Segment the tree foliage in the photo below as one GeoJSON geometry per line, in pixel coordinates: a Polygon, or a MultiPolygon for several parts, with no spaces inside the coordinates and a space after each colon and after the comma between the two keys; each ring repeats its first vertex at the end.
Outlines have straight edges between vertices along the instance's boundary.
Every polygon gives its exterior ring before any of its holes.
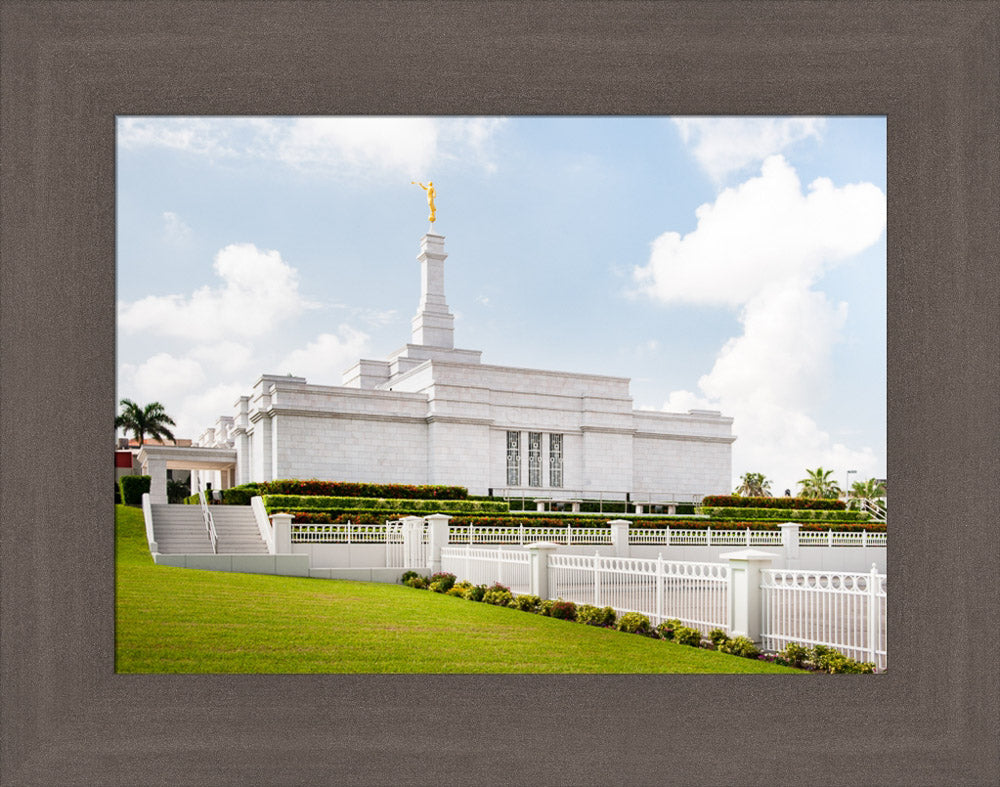
{"type": "Polygon", "coordinates": [[[831,499],[839,497],[841,491],[839,486],[832,477],[834,471],[820,467],[815,470],[806,469],[807,477],[798,481],[800,489],[799,493],[801,497],[831,499]]]}
{"type": "Polygon", "coordinates": [[[141,407],[130,399],[121,399],[121,411],[115,420],[115,429],[122,429],[127,433],[131,432],[141,447],[144,443],[144,438],[148,436],[161,441],[165,439],[174,440],[174,436],[167,426],[176,426],[160,402],[153,402],[141,407]]]}
{"type": "Polygon", "coordinates": [[[770,487],[771,483],[763,473],[746,472],[741,478],[742,484],[735,490],[735,494],[747,497],[771,497],[771,492],[770,487]]]}

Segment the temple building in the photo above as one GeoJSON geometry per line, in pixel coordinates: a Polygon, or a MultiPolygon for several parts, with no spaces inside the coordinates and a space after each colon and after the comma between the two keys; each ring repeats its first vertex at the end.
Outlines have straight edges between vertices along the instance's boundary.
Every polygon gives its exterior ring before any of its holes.
{"type": "Polygon", "coordinates": [[[628,378],[483,364],[481,351],[454,347],[454,318],[445,299],[444,275],[446,255],[443,236],[430,231],[420,239],[421,292],[409,342],[383,359],[362,359],[344,373],[341,386],[314,385],[301,377],[263,374],[236,403],[233,416],[224,416],[198,439],[198,446],[235,449],[235,469],[218,480],[224,485],[289,478],[466,486],[473,495],[509,495],[568,500],[598,497],[639,501],[689,502],[731,490],[732,419],[716,411],[699,410],[677,413],[633,409],[628,378]]]}

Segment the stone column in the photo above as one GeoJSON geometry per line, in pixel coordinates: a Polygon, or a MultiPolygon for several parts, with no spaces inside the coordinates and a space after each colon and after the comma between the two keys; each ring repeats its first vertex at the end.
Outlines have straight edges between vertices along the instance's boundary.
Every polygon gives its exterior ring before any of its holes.
{"type": "Polygon", "coordinates": [[[801,524],[789,522],[780,524],[782,544],[784,551],[784,567],[791,569],[796,568],[800,565],[799,544],[799,535],[801,524]]]}
{"type": "Polygon", "coordinates": [[[274,554],[291,554],[291,539],[290,526],[293,520],[293,515],[286,513],[272,514],[270,518],[273,525],[274,539],[274,554]]]}
{"type": "Polygon", "coordinates": [[[549,598],[548,567],[548,557],[557,549],[558,545],[552,542],[536,542],[527,546],[530,556],[530,593],[537,596],[543,600],[549,598]]]}
{"type": "Polygon", "coordinates": [[[616,557],[630,557],[629,532],[630,522],[625,520],[613,520],[608,523],[611,530],[611,539],[616,557]]]}
{"type": "Polygon", "coordinates": [[[760,645],[762,628],[761,579],[760,572],[771,564],[777,555],[756,550],[750,549],[720,554],[720,559],[729,561],[730,571],[729,615],[731,636],[746,636],[756,644],[760,645]]]}
{"type": "Polygon", "coordinates": [[[433,514],[425,517],[429,530],[429,568],[432,574],[441,572],[441,549],[449,544],[449,524],[450,516],[442,514],[433,514]]]}

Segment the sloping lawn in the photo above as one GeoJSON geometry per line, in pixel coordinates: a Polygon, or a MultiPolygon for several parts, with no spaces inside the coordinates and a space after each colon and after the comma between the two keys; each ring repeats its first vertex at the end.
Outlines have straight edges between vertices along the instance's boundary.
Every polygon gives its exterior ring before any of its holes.
{"type": "Polygon", "coordinates": [[[116,510],[116,670],[120,673],[783,673],[805,674],[798,670],[555,619],[395,585],[204,571],[155,566],[148,551],[141,509],[117,505],[116,510]]]}

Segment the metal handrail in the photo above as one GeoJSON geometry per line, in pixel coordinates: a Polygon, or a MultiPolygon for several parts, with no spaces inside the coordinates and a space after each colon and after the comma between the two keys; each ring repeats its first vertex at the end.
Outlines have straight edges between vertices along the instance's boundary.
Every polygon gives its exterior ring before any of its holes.
{"type": "Polygon", "coordinates": [[[214,519],[208,507],[205,495],[204,490],[199,490],[199,497],[206,529],[209,535],[212,547],[213,554],[218,554],[218,535],[214,523],[214,519]]]}

